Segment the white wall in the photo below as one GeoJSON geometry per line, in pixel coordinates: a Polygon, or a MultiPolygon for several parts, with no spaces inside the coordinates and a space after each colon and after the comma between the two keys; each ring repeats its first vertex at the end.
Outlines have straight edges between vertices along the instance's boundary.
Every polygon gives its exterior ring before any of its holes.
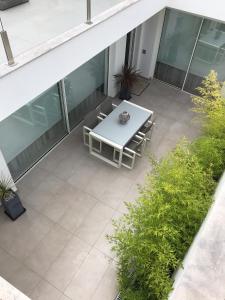
{"type": "Polygon", "coordinates": [[[224,173],[216,190],[214,197],[214,201],[211,208],[208,213],[185,258],[183,264],[183,268],[181,268],[175,277],[174,288],[168,300],[183,300],[187,299],[204,300],[209,299],[214,300],[224,299],[225,292],[224,277],[224,267],[225,249],[224,244],[225,228],[224,224],[225,212],[225,207],[224,203],[225,199],[225,173],[224,173]]]}
{"type": "Polygon", "coordinates": [[[9,177],[12,181],[12,186],[11,186],[14,191],[16,191],[16,187],[14,183],[9,170],[5,160],[1,151],[0,149],[0,179],[3,178],[9,179],[9,177]]]}
{"type": "Polygon", "coordinates": [[[115,43],[114,44],[110,46],[109,53],[109,66],[108,85],[108,96],[115,97],[119,91],[119,87],[116,83],[116,79],[115,81],[114,75],[120,73],[124,64],[125,59],[126,43],[126,36],[124,36],[115,43]]]}
{"type": "Polygon", "coordinates": [[[164,7],[168,0],[148,1],[150,0],[140,0],[127,8],[119,12],[98,25],[94,26],[67,42],[59,46],[29,63],[5,76],[0,79],[0,98],[1,104],[0,117],[0,121],[2,120],[61,79],[70,73],[91,58],[104,49],[108,47],[118,40],[134,28],[144,22],[164,7]]]}
{"type": "Polygon", "coordinates": [[[144,23],[136,30],[135,44],[134,59],[134,64],[136,68],[140,70],[143,77],[149,78],[153,77],[155,68],[160,41],[161,34],[163,25],[165,10],[162,10],[144,23]],[[146,54],[143,53],[143,50],[145,50],[146,54]]]}

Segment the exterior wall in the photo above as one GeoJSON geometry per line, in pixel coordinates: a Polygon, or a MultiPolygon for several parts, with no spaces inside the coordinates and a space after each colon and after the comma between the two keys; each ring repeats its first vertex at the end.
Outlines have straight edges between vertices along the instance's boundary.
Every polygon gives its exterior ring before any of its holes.
{"type": "Polygon", "coordinates": [[[115,42],[159,11],[166,5],[167,0],[159,0],[154,2],[147,0],[140,0],[114,15],[103,22],[91,27],[79,35],[34,60],[6,75],[0,79],[1,102],[0,121],[7,117],[29,101],[37,96],[61,79],[90,59],[98,53],[111,45],[115,42]]]}
{"type": "MultiPolygon", "coordinates": [[[[10,178],[13,179],[12,178],[9,170],[6,162],[0,149],[0,179],[3,178],[8,178],[6,179],[10,178]]],[[[16,188],[16,187],[13,181],[12,179],[12,182],[12,188],[15,192],[16,188]]]]}
{"type": "Polygon", "coordinates": [[[214,202],[195,239],[187,254],[183,264],[183,268],[179,270],[175,277],[174,289],[169,298],[169,300],[184,300],[189,299],[194,300],[205,299],[224,299],[225,292],[224,277],[224,265],[225,253],[224,242],[225,228],[224,224],[225,210],[224,202],[225,198],[225,172],[221,179],[214,196],[214,202]]]}
{"type": "Polygon", "coordinates": [[[137,69],[140,70],[143,77],[149,78],[153,77],[156,63],[161,34],[163,25],[165,10],[162,10],[144,23],[136,30],[135,47],[134,60],[134,64],[137,69]],[[147,51],[144,55],[143,50],[147,51]]]}
{"type": "MultiPolygon", "coordinates": [[[[170,7],[220,20],[225,21],[224,0],[218,0],[212,1],[198,0],[200,1],[192,0],[187,1],[177,0],[160,0],[156,1],[142,0],[125,0],[126,8],[119,9],[114,15],[110,15],[108,11],[104,12],[98,17],[96,17],[93,26],[82,25],[83,32],[56,47],[52,46],[50,40],[46,45],[47,52],[19,68],[16,66],[14,71],[9,73],[0,79],[1,102],[0,121],[7,117],[32,99],[33,99],[51,86],[60,80],[101,51],[111,45],[132,30],[153,16],[165,7],[170,7]]],[[[151,76],[153,72],[153,64],[149,70],[144,70],[145,76],[151,76]]],[[[144,66],[144,62],[140,64],[144,66]]]]}

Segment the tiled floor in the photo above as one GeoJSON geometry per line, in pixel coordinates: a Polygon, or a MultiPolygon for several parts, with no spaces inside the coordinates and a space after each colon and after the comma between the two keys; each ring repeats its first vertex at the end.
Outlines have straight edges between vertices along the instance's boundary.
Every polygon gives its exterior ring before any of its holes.
{"type": "Polygon", "coordinates": [[[156,125],[151,142],[147,148],[145,157],[138,160],[134,170],[116,169],[89,155],[88,149],[83,146],[80,128],[76,130],[19,182],[18,187],[22,200],[28,211],[15,222],[11,222],[1,210],[0,219],[0,275],[26,294],[35,300],[113,300],[117,292],[114,257],[107,242],[105,236],[112,231],[112,219],[117,218],[127,210],[123,201],[133,201],[137,196],[137,185],[143,182],[145,175],[151,168],[148,158],[150,151],[159,158],[173,148],[179,138],[185,136],[192,139],[198,134],[198,127],[190,121],[194,114],[190,112],[191,104],[189,95],[153,80],[147,90],[140,97],[133,97],[133,101],[154,111],[156,116],[156,125]]]}

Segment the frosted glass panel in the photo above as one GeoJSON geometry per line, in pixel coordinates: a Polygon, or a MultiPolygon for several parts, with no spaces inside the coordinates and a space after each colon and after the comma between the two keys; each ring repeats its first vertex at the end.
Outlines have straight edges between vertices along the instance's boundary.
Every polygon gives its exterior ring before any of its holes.
{"type": "Polygon", "coordinates": [[[15,180],[19,177],[28,169],[44,154],[60,139],[64,136],[66,132],[62,115],[59,94],[57,85],[56,85],[24,106],[11,115],[0,123],[0,146],[13,177],[15,180]]]}
{"type": "Polygon", "coordinates": [[[69,119],[71,127],[73,127],[81,121],[85,115],[91,110],[95,108],[98,104],[102,102],[105,97],[104,93],[105,81],[105,65],[106,51],[103,51],[92,59],[87,62],[65,78],[65,85],[67,101],[69,115],[69,119]]]}
{"type": "Polygon", "coordinates": [[[224,81],[225,79],[225,24],[209,20],[204,20],[202,28],[193,58],[187,79],[185,86],[185,90],[194,93],[195,88],[200,84],[204,76],[206,76],[212,69],[217,71],[219,80],[224,81]]]}
{"type": "Polygon", "coordinates": [[[165,17],[164,25],[162,34],[158,56],[156,69],[155,73],[155,77],[159,79],[174,85],[178,87],[182,87],[187,69],[189,64],[200,26],[201,18],[174,10],[167,9],[165,17]]]}

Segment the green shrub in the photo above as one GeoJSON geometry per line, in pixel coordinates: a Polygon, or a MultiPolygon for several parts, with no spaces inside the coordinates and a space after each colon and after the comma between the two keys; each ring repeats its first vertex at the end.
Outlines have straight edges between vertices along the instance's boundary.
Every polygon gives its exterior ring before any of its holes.
{"type": "Polygon", "coordinates": [[[153,173],[149,176],[137,202],[133,205],[129,205],[129,211],[115,227],[115,232],[111,239],[113,243],[113,248],[117,255],[119,262],[119,268],[118,272],[120,288],[123,299],[147,300],[166,299],[172,287],[173,282],[171,275],[176,268],[180,265],[184,256],[196,233],[206,213],[211,202],[211,195],[214,185],[211,179],[211,173],[204,172],[196,156],[190,153],[188,143],[184,141],[161,162],[155,166],[153,173]]]}
{"type": "Polygon", "coordinates": [[[168,295],[172,288],[173,282],[172,274],[182,263],[184,257],[203,221],[211,204],[215,186],[225,167],[225,100],[221,95],[221,84],[217,79],[217,74],[212,71],[205,79],[198,90],[199,96],[192,97],[195,107],[194,111],[199,114],[202,125],[202,136],[190,144],[185,140],[181,141],[173,151],[159,163],[155,163],[152,173],[148,176],[144,185],[140,191],[139,199],[134,203],[128,205],[128,213],[121,218],[119,222],[114,223],[115,231],[113,235],[109,237],[118,260],[118,278],[121,295],[123,300],[161,300],[168,299],[168,295]]]}
{"type": "Polygon", "coordinates": [[[211,168],[212,172],[213,180],[214,178],[217,182],[218,181],[222,174],[225,168],[225,139],[213,138],[215,137],[209,136],[203,136],[199,138],[192,144],[192,149],[198,157],[199,161],[205,170],[211,168]]]}
{"type": "Polygon", "coordinates": [[[221,92],[221,88],[222,84],[218,81],[217,76],[217,72],[211,71],[209,75],[203,80],[201,87],[197,88],[198,92],[201,95],[193,97],[193,101],[195,105],[194,111],[198,113],[200,117],[200,121],[202,122],[203,134],[216,138],[220,138],[225,139],[225,98],[222,97],[221,92]]]}

